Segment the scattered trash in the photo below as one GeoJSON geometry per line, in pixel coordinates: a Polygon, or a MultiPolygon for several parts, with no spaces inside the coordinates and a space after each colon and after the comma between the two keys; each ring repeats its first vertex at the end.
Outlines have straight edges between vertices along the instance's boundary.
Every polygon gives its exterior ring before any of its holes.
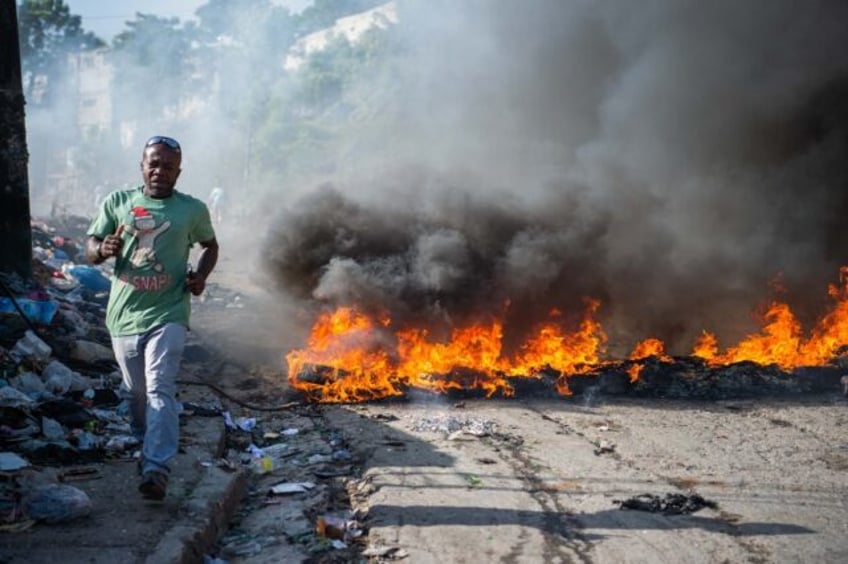
{"type": "Polygon", "coordinates": [[[307,464],[318,464],[330,462],[333,458],[329,455],[317,453],[310,456],[307,460],[307,464]]]}
{"type": "Polygon", "coordinates": [[[594,450],[594,455],[600,455],[610,453],[614,453],[616,446],[609,441],[605,440],[601,440],[596,443],[596,447],[594,450]]]}
{"type": "Polygon", "coordinates": [[[80,340],[75,340],[70,351],[70,358],[89,363],[95,363],[101,361],[110,361],[114,359],[114,354],[111,348],[92,341],[80,340]]]}
{"type": "Polygon", "coordinates": [[[96,421],[96,417],[86,408],[78,403],[67,398],[62,398],[40,403],[33,411],[35,415],[51,417],[67,427],[82,429],[91,421],[96,421]]]}
{"type": "Polygon", "coordinates": [[[351,466],[337,466],[333,467],[328,467],[316,468],[312,470],[313,475],[319,478],[332,478],[336,477],[347,476],[351,474],[353,470],[351,466]]]}
{"type": "Polygon", "coordinates": [[[657,513],[662,513],[667,515],[686,514],[697,512],[705,507],[713,509],[718,509],[717,503],[706,499],[697,494],[669,493],[662,497],[651,494],[643,494],[624,500],[612,500],[623,510],[633,510],[657,513]]]}
{"type": "Polygon", "coordinates": [[[81,468],[76,468],[65,470],[59,473],[58,478],[59,482],[65,482],[69,481],[97,479],[101,478],[100,471],[95,467],[79,467],[81,468]]]}
{"type": "Polygon", "coordinates": [[[406,446],[406,441],[398,439],[387,439],[383,441],[382,440],[382,444],[387,446],[396,447],[400,447],[402,448],[406,446]]]}
{"type": "Polygon", "coordinates": [[[225,423],[228,428],[234,429],[238,429],[249,432],[253,430],[256,426],[257,422],[255,418],[251,418],[241,417],[234,421],[229,411],[226,411],[222,413],[225,420],[225,423]]]}
{"type": "Polygon", "coordinates": [[[42,375],[46,388],[57,395],[61,395],[69,391],[74,380],[74,374],[72,370],[59,361],[53,360],[43,370],[42,375]]]}
{"type": "Polygon", "coordinates": [[[252,443],[247,447],[247,450],[250,454],[252,458],[254,469],[261,474],[266,474],[272,472],[274,468],[273,459],[262,450],[252,443]]]}
{"type": "Polygon", "coordinates": [[[242,430],[247,432],[251,431],[256,428],[257,420],[253,418],[242,417],[237,419],[235,423],[237,427],[242,430]]]}
{"type": "Polygon", "coordinates": [[[255,556],[261,553],[263,548],[260,542],[253,540],[248,540],[243,542],[225,545],[223,552],[225,557],[226,556],[230,558],[255,556]]]}
{"type": "Polygon", "coordinates": [[[48,417],[42,417],[42,433],[46,439],[50,440],[61,439],[65,438],[66,432],[63,426],[57,421],[48,417]]]}
{"type": "Polygon", "coordinates": [[[470,487],[475,488],[473,487],[478,487],[482,485],[482,481],[477,475],[467,474],[463,476],[466,481],[470,487]]]}
{"type": "Polygon", "coordinates": [[[466,434],[478,437],[488,436],[496,433],[497,429],[497,423],[487,420],[440,415],[418,418],[413,425],[413,430],[417,432],[427,431],[432,432],[439,432],[455,438],[462,434],[466,434]]]}
{"type": "Polygon", "coordinates": [[[11,452],[0,452],[0,472],[13,472],[30,466],[29,462],[16,454],[11,452]]]}
{"type": "MultiPolygon", "coordinates": [[[[41,430],[37,419],[30,414],[27,410],[12,406],[2,406],[0,409],[0,442],[11,443],[25,440],[39,434],[41,430]]],[[[10,389],[9,387],[0,388],[0,394],[6,394],[5,390],[10,389]]]]}
{"type": "Polygon", "coordinates": [[[346,449],[340,449],[332,453],[331,457],[334,462],[347,462],[353,460],[353,455],[346,449]]]}
{"type": "Polygon", "coordinates": [[[22,501],[24,512],[28,517],[34,520],[52,524],[70,521],[88,515],[91,510],[91,500],[84,491],[69,485],[53,484],[34,489],[25,496],[22,501]]]}
{"type": "Polygon", "coordinates": [[[114,452],[125,452],[139,446],[141,441],[137,438],[131,435],[118,435],[110,438],[106,443],[104,447],[107,451],[114,452]]]}
{"type": "Polygon", "coordinates": [[[270,488],[270,493],[276,495],[282,495],[300,493],[305,493],[315,488],[316,484],[309,482],[286,482],[284,483],[276,484],[270,488]]]}
{"type": "Polygon", "coordinates": [[[288,444],[284,443],[275,443],[264,447],[260,450],[266,455],[275,458],[285,458],[290,453],[292,449],[288,444]]]}
{"type": "Polygon", "coordinates": [[[225,458],[221,458],[216,461],[216,466],[226,471],[230,472],[234,472],[238,470],[238,466],[233,462],[225,458]]]}
{"type": "Polygon", "coordinates": [[[369,546],[362,552],[362,556],[370,558],[379,558],[395,560],[403,559],[409,556],[408,552],[399,547],[380,546],[376,545],[377,546],[369,546]]]}
{"type": "Polygon", "coordinates": [[[323,515],[317,519],[316,526],[316,533],[320,536],[330,539],[348,542],[364,534],[360,528],[360,524],[356,521],[333,515],[323,515]]]}
{"type": "Polygon", "coordinates": [[[14,302],[11,298],[5,297],[0,297],[0,312],[17,313],[19,308],[29,321],[42,325],[50,325],[59,307],[55,301],[48,299],[32,299],[24,297],[15,297],[14,302]]]}
{"type": "Polygon", "coordinates": [[[52,352],[52,348],[30,330],[27,330],[22,338],[18,340],[11,350],[12,354],[24,359],[30,359],[43,362],[49,358],[52,352]]]}
{"type": "Polygon", "coordinates": [[[0,389],[0,406],[11,407],[18,407],[34,403],[36,401],[27,394],[12,386],[5,386],[0,389]]]}
{"type": "Polygon", "coordinates": [[[377,413],[375,414],[371,414],[369,417],[376,420],[387,421],[394,421],[398,420],[398,417],[392,414],[377,413]]]}
{"type": "Polygon", "coordinates": [[[46,387],[44,383],[38,375],[30,371],[26,371],[10,379],[9,383],[16,389],[30,397],[36,400],[41,398],[45,395],[46,387]]]}
{"type": "Polygon", "coordinates": [[[88,265],[66,265],[62,267],[62,272],[67,276],[69,275],[87,289],[93,292],[106,292],[110,290],[111,286],[111,281],[98,268],[88,265]]]}
{"type": "Polygon", "coordinates": [[[222,410],[217,407],[202,406],[191,402],[183,402],[183,412],[189,415],[205,417],[216,417],[222,415],[222,410]]]}

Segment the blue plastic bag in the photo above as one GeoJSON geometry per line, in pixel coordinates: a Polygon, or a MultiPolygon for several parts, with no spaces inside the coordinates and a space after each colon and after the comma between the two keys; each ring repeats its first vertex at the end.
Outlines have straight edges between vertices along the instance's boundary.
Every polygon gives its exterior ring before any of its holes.
{"type": "Polygon", "coordinates": [[[111,286],[111,281],[97,268],[91,266],[81,265],[75,265],[67,269],[69,274],[79,281],[79,283],[92,292],[97,292],[108,291],[111,286]]]}
{"type": "MultiPolygon", "coordinates": [[[[52,300],[35,300],[16,296],[15,301],[26,316],[31,321],[45,325],[49,325],[59,308],[58,303],[52,300]]],[[[6,312],[13,313],[17,312],[14,303],[10,298],[4,297],[0,297],[0,312],[6,312]]]]}
{"type": "Polygon", "coordinates": [[[83,491],[72,486],[59,484],[53,484],[37,488],[25,495],[22,501],[24,512],[31,519],[48,523],[60,523],[70,521],[90,514],[92,506],[89,496],[83,491]]]}

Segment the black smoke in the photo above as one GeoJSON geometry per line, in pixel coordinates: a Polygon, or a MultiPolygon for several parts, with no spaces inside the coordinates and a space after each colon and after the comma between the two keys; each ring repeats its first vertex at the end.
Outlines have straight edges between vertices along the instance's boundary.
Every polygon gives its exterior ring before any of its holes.
{"type": "Polygon", "coordinates": [[[779,0],[693,2],[660,0],[650,2],[439,0],[399,3],[400,22],[393,31],[405,43],[403,71],[395,85],[391,118],[378,121],[357,141],[369,149],[351,169],[293,200],[276,222],[264,252],[278,289],[308,305],[357,303],[402,318],[462,322],[481,313],[506,313],[508,323],[517,333],[555,307],[575,317],[582,313],[584,297],[601,299],[600,316],[616,347],[653,335],[686,352],[702,329],[717,332],[724,345],[757,328],[749,313],[768,296],[770,281],[779,276],[792,306],[808,321],[826,305],[826,286],[848,260],[848,48],[848,3],[839,0],[798,2],[779,0]]]}

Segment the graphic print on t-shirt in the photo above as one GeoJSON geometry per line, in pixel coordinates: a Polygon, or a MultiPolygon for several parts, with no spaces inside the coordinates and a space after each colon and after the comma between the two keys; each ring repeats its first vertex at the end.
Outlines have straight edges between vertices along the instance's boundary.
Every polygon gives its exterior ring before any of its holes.
{"type": "Polygon", "coordinates": [[[125,230],[136,238],[137,244],[130,258],[130,263],[134,269],[151,268],[157,272],[161,272],[165,269],[162,264],[157,261],[155,251],[155,242],[158,236],[170,227],[170,221],[166,221],[156,227],[156,218],[146,209],[140,206],[135,206],[130,213],[130,224],[125,230]]]}

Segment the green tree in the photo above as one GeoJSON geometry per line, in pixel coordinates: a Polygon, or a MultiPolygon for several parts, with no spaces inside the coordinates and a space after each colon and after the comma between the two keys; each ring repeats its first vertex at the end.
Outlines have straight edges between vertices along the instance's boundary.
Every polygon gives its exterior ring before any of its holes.
{"type": "Polygon", "coordinates": [[[23,74],[24,93],[29,103],[36,105],[49,103],[51,99],[58,91],[58,86],[64,78],[63,72],[67,67],[67,58],[68,54],[103,46],[104,42],[92,33],[84,30],[81,25],[81,17],[70,13],[68,5],[62,0],[23,0],[18,6],[18,18],[23,74]]]}
{"type": "Polygon", "coordinates": [[[257,163],[268,175],[307,176],[315,174],[331,174],[336,168],[361,160],[371,145],[387,142],[387,135],[397,135],[398,105],[398,85],[401,69],[408,63],[405,58],[406,48],[396,29],[392,26],[387,29],[373,28],[352,43],[343,37],[334,38],[325,48],[310,55],[296,73],[272,95],[266,114],[256,135],[254,152],[257,163]]]}

